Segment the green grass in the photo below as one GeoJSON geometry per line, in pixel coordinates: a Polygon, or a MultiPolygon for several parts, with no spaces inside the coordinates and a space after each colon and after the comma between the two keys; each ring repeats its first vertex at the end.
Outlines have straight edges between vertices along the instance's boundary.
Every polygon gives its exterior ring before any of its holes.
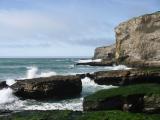
{"type": "Polygon", "coordinates": [[[71,112],[72,111],[42,111],[44,112],[40,111],[22,111],[24,112],[20,112],[14,113],[12,114],[7,117],[0,117],[0,120],[69,120],[66,118],[68,118],[71,112]]]}
{"type": "Polygon", "coordinates": [[[107,90],[102,90],[95,93],[86,97],[85,98],[86,101],[100,101],[104,99],[116,96],[123,96],[125,97],[129,95],[140,94],[160,94],[160,85],[158,84],[141,84],[137,85],[132,85],[123,87],[115,88],[107,90]]]}
{"type": "Polygon", "coordinates": [[[106,111],[88,112],[81,112],[63,111],[29,111],[25,112],[27,111],[23,112],[15,113],[7,117],[1,117],[0,115],[0,120],[160,120],[160,115],[149,115],[134,113],[135,114],[131,113],[118,111],[106,111]]]}
{"type": "Polygon", "coordinates": [[[79,119],[76,120],[160,120],[160,115],[150,115],[130,113],[118,111],[100,111],[96,112],[88,112],[84,113],[79,119]]]}
{"type": "Polygon", "coordinates": [[[160,72],[160,67],[147,67],[145,68],[141,68],[139,69],[145,72],[160,72]]]}

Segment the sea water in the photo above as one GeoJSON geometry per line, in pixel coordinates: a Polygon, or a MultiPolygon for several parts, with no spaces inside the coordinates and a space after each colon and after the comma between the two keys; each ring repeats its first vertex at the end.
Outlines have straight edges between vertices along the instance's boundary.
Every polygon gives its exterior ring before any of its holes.
{"type": "MultiPolygon", "coordinates": [[[[115,65],[107,67],[77,66],[76,63],[82,59],[79,58],[1,58],[0,61],[0,81],[6,81],[9,86],[15,83],[15,79],[30,79],[38,77],[47,77],[55,75],[72,75],[84,73],[91,73],[102,70],[110,71],[111,70],[128,69],[127,67],[122,65],[116,66],[115,65]]],[[[25,100],[21,100],[17,97],[13,95],[13,93],[12,89],[8,88],[7,88],[0,90],[0,109],[15,110],[68,110],[74,110],[79,111],[83,110],[82,103],[83,103],[83,99],[84,97],[102,89],[107,89],[112,88],[115,86],[98,85],[92,80],[91,79],[86,77],[87,78],[82,79],[82,92],[80,97],[75,98],[56,101],[55,100],[43,101],[38,101],[30,99],[25,100]]]]}

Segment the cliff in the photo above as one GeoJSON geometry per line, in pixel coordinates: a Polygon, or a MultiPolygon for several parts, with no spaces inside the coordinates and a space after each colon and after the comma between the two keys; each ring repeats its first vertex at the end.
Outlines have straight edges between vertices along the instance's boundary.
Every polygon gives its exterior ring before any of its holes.
{"type": "Polygon", "coordinates": [[[135,62],[137,63],[144,64],[144,66],[149,66],[160,65],[160,12],[156,12],[156,13],[144,15],[139,17],[134,18],[126,22],[121,23],[118,27],[115,28],[116,36],[116,49],[115,58],[121,62],[121,60],[127,64],[134,64],[135,62]]]}
{"type": "MultiPolygon", "coordinates": [[[[115,52],[111,52],[112,50],[110,49],[114,46],[106,47],[101,47],[96,49],[94,58],[106,58],[106,57],[110,52],[115,54],[111,57],[111,60],[115,59],[118,64],[125,64],[131,66],[137,67],[138,66],[143,66],[147,67],[154,66],[159,67],[160,65],[160,12],[155,12],[155,13],[143,15],[143,16],[136,17],[132,19],[122,23],[118,25],[115,29],[116,37],[115,52]]],[[[108,61],[108,56],[107,59],[108,61]]]]}
{"type": "Polygon", "coordinates": [[[114,44],[110,46],[99,47],[95,49],[94,58],[95,59],[103,59],[110,60],[115,57],[115,44],[114,44]]]}

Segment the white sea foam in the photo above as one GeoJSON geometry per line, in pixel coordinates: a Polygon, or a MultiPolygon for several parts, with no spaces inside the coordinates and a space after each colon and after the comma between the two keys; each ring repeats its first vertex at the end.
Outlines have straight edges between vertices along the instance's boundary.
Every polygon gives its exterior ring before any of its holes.
{"type": "Polygon", "coordinates": [[[96,62],[101,62],[103,60],[99,59],[93,59],[95,60],[89,59],[85,59],[87,60],[79,60],[78,63],[83,63],[96,62]]]}
{"type": "MultiPolygon", "coordinates": [[[[16,97],[13,95],[13,91],[9,88],[4,89],[0,90],[0,109],[18,110],[67,110],[82,111],[83,109],[83,97],[93,93],[97,91],[103,89],[107,89],[115,87],[113,86],[97,85],[94,81],[87,77],[86,76],[83,80],[82,78],[82,94],[81,98],[70,99],[66,100],[57,101],[47,102],[41,102],[34,100],[21,100],[16,97]]],[[[45,72],[39,73],[39,71],[37,67],[28,67],[27,73],[26,74],[26,78],[30,78],[41,77],[48,77],[54,75],[56,75],[56,73],[52,71],[53,72],[45,72]]],[[[8,85],[12,85],[15,81],[12,79],[8,79],[7,82],[8,85]]]]}
{"type": "Polygon", "coordinates": [[[105,69],[110,70],[127,70],[132,69],[124,65],[117,65],[119,66],[114,65],[113,66],[109,66],[105,67],[105,69]]]}
{"type": "Polygon", "coordinates": [[[38,68],[34,66],[30,67],[26,67],[28,68],[26,78],[29,79],[41,77],[48,77],[52,76],[57,75],[57,73],[53,71],[45,72],[40,72],[42,73],[38,74],[38,68]]]}
{"type": "Polygon", "coordinates": [[[103,85],[99,85],[94,82],[94,80],[89,79],[91,78],[85,77],[86,78],[82,79],[82,84],[83,88],[82,91],[82,95],[84,95],[85,96],[95,92],[102,89],[106,89],[115,88],[115,86],[109,85],[110,86],[103,85]]]}
{"type": "Polygon", "coordinates": [[[5,89],[0,90],[0,106],[2,104],[6,104],[11,103],[17,100],[18,98],[13,95],[13,93],[12,89],[8,88],[3,88],[5,89]]]}
{"type": "Polygon", "coordinates": [[[33,66],[31,67],[27,67],[28,71],[27,69],[27,76],[26,74],[27,79],[31,79],[36,77],[38,70],[38,68],[33,66]]]}
{"type": "Polygon", "coordinates": [[[73,64],[71,66],[70,64],[68,68],[72,69],[76,66],[73,64]]]}
{"type": "Polygon", "coordinates": [[[7,85],[10,86],[14,84],[15,83],[17,82],[13,79],[7,79],[6,82],[7,85]]]}
{"type": "Polygon", "coordinates": [[[35,77],[48,77],[52,76],[57,75],[57,73],[52,71],[53,72],[45,72],[41,73],[35,77]]]}
{"type": "Polygon", "coordinates": [[[43,102],[45,103],[40,103],[40,105],[36,104],[34,105],[26,106],[25,105],[24,110],[67,110],[82,111],[83,109],[82,105],[83,101],[83,98],[78,98],[80,99],[65,100],[57,102],[51,103],[47,103],[43,102]]]}
{"type": "Polygon", "coordinates": [[[58,101],[48,102],[39,102],[35,100],[20,100],[16,97],[13,94],[11,89],[9,88],[1,90],[0,91],[0,96],[3,96],[1,97],[0,98],[0,109],[18,110],[67,110],[82,111],[83,109],[83,97],[90,94],[102,89],[107,89],[112,88],[115,86],[111,86],[99,85],[94,82],[94,81],[87,77],[85,77],[82,81],[83,88],[82,89],[82,97],[80,98],[71,99],[58,101]]]}

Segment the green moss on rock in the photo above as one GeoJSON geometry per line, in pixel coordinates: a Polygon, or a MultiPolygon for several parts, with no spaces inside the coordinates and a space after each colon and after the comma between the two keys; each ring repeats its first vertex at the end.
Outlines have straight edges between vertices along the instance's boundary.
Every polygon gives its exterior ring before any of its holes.
{"type": "Polygon", "coordinates": [[[160,94],[160,85],[158,84],[139,84],[137,85],[133,85],[122,87],[109,89],[107,90],[102,90],[95,93],[86,97],[85,96],[85,100],[90,101],[100,101],[110,97],[119,96],[124,96],[124,97],[129,95],[136,94],[160,94]]]}
{"type": "Polygon", "coordinates": [[[126,112],[116,111],[106,111],[88,112],[82,112],[64,111],[23,111],[21,112],[13,113],[13,114],[6,116],[0,116],[0,120],[158,120],[160,119],[160,115],[156,114],[152,115],[140,114],[135,114],[126,112]]]}
{"type": "Polygon", "coordinates": [[[120,110],[134,112],[154,113],[160,113],[160,85],[158,84],[141,84],[137,85],[133,85],[124,87],[115,88],[107,90],[102,90],[95,93],[84,98],[83,105],[83,107],[85,111],[110,110],[120,110]]]}

